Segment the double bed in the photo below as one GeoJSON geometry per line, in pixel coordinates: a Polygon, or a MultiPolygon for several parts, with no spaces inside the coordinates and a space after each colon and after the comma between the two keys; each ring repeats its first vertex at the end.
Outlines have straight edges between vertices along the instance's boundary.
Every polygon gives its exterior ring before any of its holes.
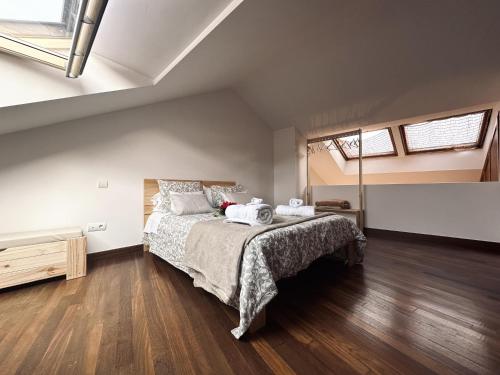
{"type": "MultiPolygon", "coordinates": [[[[281,279],[292,276],[305,269],[313,262],[323,256],[332,256],[349,264],[362,263],[366,240],[363,234],[352,221],[344,217],[332,214],[324,214],[298,222],[290,218],[283,218],[290,223],[261,233],[252,238],[246,245],[242,253],[239,269],[237,290],[230,299],[223,301],[240,311],[240,324],[230,332],[239,339],[250,327],[253,321],[262,319],[265,314],[265,307],[278,292],[276,282],[281,279]]],[[[185,264],[186,242],[193,227],[198,223],[219,219],[212,213],[179,216],[169,212],[152,212],[151,197],[158,192],[157,180],[144,180],[145,224],[144,235],[145,249],[192,276],[192,270],[185,264]]],[[[200,181],[205,186],[219,185],[232,186],[234,182],[214,181],[200,181]]],[[[221,259],[212,259],[215,264],[221,259]]]]}

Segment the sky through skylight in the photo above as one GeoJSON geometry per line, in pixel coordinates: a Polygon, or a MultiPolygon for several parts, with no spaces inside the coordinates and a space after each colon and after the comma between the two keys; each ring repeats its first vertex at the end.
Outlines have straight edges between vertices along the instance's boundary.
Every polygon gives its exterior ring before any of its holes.
{"type": "Polygon", "coordinates": [[[52,23],[62,23],[64,0],[0,0],[0,20],[33,22],[52,23]]]}

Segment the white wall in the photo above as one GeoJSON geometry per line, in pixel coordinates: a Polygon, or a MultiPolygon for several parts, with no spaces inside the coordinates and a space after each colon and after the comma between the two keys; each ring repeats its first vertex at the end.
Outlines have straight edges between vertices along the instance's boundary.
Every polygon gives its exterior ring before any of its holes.
{"type": "Polygon", "coordinates": [[[297,173],[297,198],[305,199],[306,194],[307,190],[307,138],[298,131],[296,131],[296,141],[297,173]]]}
{"type": "Polygon", "coordinates": [[[273,171],[272,132],[231,90],[214,93],[146,106],[45,127],[0,136],[0,233],[13,232],[74,225],[83,227],[90,222],[108,222],[108,231],[89,234],[89,251],[94,252],[138,244],[142,242],[143,212],[143,178],[212,179],[235,180],[247,186],[251,192],[269,201],[273,200],[273,171]],[[101,179],[109,180],[109,189],[97,189],[97,182],[101,179]]]}
{"type": "MultiPolygon", "coordinates": [[[[365,186],[366,227],[371,228],[427,234],[496,242],[500,242],[500,183],[457,183],[402,185],[371,185],[365,186]]],[[[358,207],[357,194],[357,186],[330,186],[313,186],[313,200],[319,200],[331,198],[341,198],[349,200],[354,208],[358,207]]]]}
{"type": "Polygon", "coordinates": [[[290,197],[295,196],[296,192],[298,178],[297,177],[296,148],[295,129],[292,127],[279,130],[273,132],[273,148],[274,170],[274,204],[282,204],[288,201],[290,197]]]}
{"type": "Polygon", "coordinates": [[[305,137],[293,127],[286,128],[274,131],[273,136],[274,170],[274,204],[283,204],[288,203],[289,199],[295,197],[304,197],[307,184],[307,162],[306,153],[307,141],[305,137]]]}

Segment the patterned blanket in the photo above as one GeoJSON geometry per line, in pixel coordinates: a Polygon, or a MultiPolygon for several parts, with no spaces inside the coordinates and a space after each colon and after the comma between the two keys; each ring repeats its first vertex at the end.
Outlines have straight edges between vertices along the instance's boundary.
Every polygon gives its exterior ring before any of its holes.
{"type": "MultiPolygon", "coordinates": [[[[227,303],[240,311],[240,325],[231,331],[236,338],[240,338],[246,331],[255,317],[278,292],[275,282],[283,278],[293,276],[305,269],[315,260],[329,253],[343,258],[346,254],[340,250],[350,243],[355,244],[355,263],[362,263],[366,243],[366,239],[353,222],[345,217],[332,215],[269,231],[259,235],[249,242],[243,254],[241,265],[238,290],[233,300],[227,303]]],[[[192,226],[199,221],[214,220],[213,214],[201,214],[184,216],[166,215],[162,218],[157,234],[150,233],[145,236],[145,242],[150,245],[150,251],[164,259],[184,272],[188,271],[183,263],[186,239],[192,226]]]]}
{"type": "Polygon", "coordinates": [[[244,251],[252,239],[271,230],[275,230],[303,222],[330,215],[328,212],[314,217],[308,217],[274,216],[271,224],[251,226],[243,224],[224,222],[224,219],[198,222],[191,227],[185,245],[184,266],[188,268],[189,274],[193,279],[194,286],[202,288],[218,297],[221,301],[227,304],[234,299],[239,284],[240,264],[244,251]]]}

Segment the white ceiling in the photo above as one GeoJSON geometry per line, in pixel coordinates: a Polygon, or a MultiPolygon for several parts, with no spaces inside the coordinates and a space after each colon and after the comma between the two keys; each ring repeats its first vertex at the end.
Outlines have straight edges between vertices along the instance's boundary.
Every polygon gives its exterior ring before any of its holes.
{"type": "MultiPolygon", "coordinates": [[[[238,92],[272,128],[279,128],[294,125],[308,133],[321,132],[328,128],[368,124],[500,100],[500,50],[497,46],[500,33],[500,2],[486,0],[479,2],[456,0],[401,2],[389,0],[360,0],[348,2],[341,0],[247,0],[236,9],[163,78],[155,86],[56,100],[0,109],[0,133],[58,122],[228,87],[238,92]]],[[[134,50],[115,49],[119,62],[153,76],[160,66],[148,71],[136,49],[141,42],[134,36],[134,50]]],[[[154,53],[166,36],[159,33],[142,42],[157,47],[145,49],[146,53],[154,53]]],[[[172,56],[184,47],[180,44],[166,50],[164,56],[172,56]]],[[[133,29],[140,29],[150,20],[138,18],[133,29]]],[[[105,48],[100,53],[114,50],[97,43],[95,48],[105,48]]],[[[162,1],[147,1],[150,7],[157,6],[162,1]]],[[[215,1],[213,11],[226,3],[215,1]]]]}
{"type": "Polygon", "coordinates": [[[109,0],[98,34],[93,47],[94,52],[146,76],[154,78],[159,75],[164,68],[181,53],[183,49],[205,29],[229,4],[232,0],[109,0]]]}

